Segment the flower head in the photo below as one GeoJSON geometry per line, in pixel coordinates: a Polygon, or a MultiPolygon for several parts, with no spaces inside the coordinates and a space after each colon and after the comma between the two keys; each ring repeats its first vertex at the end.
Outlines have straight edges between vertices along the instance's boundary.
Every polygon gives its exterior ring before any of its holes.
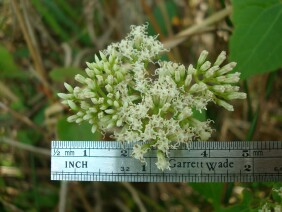
{"type": "Polygon", "coordinates": [[[208,55],[207,51],[202,52],[196,66],[191,65],[187,68],[181,64],[164,61],[158,62],[159,67],[155,71],[155,79],[150,78],[151,74],[148,67],[149,63],[154,63],[161,53],[167,51],[156,37],[147,35],[147,25],[132,26],[131,31],[126,38],[119,42],[109,45],[107,49],[95,56],[95,61],[87,64],[86,75],[76,75],[75,80],[81,85],[73,87],[65,82],[68,93],[59,93],[58,96],[62,99],[62,103],[68,105],[74,113],[67,121],[79,123],[85,121],[92,125],[92,132],[99,131],[103,133],[111,133],[116,140],[124,142],[130,142],[145,141],[143,145],[135,144],[132,156],[140,161],[145,162],[144,156],[152,146],[157,149],[157,167],[162,170],[169,169],[169,149],[174,148],[181,143],[187,143],[193,140],[208,140],[213,130],[210,126],[211,120],[203,121],[198,120],[193,116],[194,111],[206,110],[208,102],[213,102],[232,112],[233,106],[227,102],[232,99],[246,99],[246,94],[238,91],[240,87],[233,85],[239,81],[240,73],[230,73],[237,63],[232,62],[220,68],[226,57],[226,53],[222,52],[213,64],[206,60],[208,55]]]}

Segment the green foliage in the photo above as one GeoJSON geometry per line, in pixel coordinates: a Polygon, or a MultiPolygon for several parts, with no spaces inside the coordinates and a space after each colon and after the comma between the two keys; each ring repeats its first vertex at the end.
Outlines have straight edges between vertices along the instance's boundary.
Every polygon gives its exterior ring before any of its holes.
{"type": "Polygon", "coordinates": [[[235,29],[230,41],[230,50],[231,54],[230,56],[231,60],[238,62],[237,70],[241,71],[243,80],[259,73],[263,73],[275,70],[282,66],[282,50],[281,52],[282,44],[282,3],[278,0],[235,0],[232,1],[234,10],[233,15],[233,22],[235,26],[235,29]]]}
{"type": "Polygon", "coordinates": [[[0,78],[7,78],[24,77],[25,75],[25,73],[20,71],[18,67],[14,61],[13,55],[4,47],[0,45],[0,78]]]}
{"type": "Polygon", "coordinates": [[[101,135],[97,133],[93,134],[91,132],[91,126],[87,123],[82,123],[79,125],[78,125],[75,123],[70,123],[66,121],[66,117],[64,117],[58,121],[57,126],[57,131],[58,139],[61,140],[99,140],[101,139],[101,135]]]}
{"type": "Polygon", "coordinates": [[[70,79],[73,79],[76,74],[81,73],[82,73],[82,70],[78,68],[72,67],[58,67],[60,68],[55,68],[49,72],[49,75],[52,80],[58,82],[64,82],[70,79]]]}
{"type": "Polygon", "coordinates": [[[0,65],[0,70],[4,72],[4,73],[13,72],[16,70],[17,70],[17,68],[16,64],[15,64],[12,56],[5,47],[1,46],[0,47],[0,58],[1,56],[0,65]]]}
{"type": "Polygon", "coordinates": [[[200,194],[209,202],[213,205],[214,209],[218,209],[221,205],[221,203],[224,185],[223,183],[190,183],[189,185],[196,191],[200,194]]]}
{"type": "MultiPolygon", "coordinates": [[[[158,6],[157,5],[153,11],[154,17],[156,17],[156,19],[157,23],[161,30],[161,31],[164,35],[168,35],[168,31],[167,27],[169,27],[166,22],[165,19],[164,14],[163,14],[161,9],[159,5],[158,6]]],[[[177,11],[176,4],[172,1],[165,1],[164,6],[166,10],[167,15],[169,19],[169,21],[171,21],[173,17],[177,16],[177,11]]],[[[153,28],[151,23],[148,28],[149,34],[155,35],[157,33],[153,28]]]]}

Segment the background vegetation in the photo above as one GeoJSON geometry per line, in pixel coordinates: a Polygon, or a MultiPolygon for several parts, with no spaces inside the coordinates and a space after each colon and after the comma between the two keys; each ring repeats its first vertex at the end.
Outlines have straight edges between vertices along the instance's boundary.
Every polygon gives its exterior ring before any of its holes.
{"type": "Polygon", "coordinates": [[[248,93],[248,100],[235,102],[235,112],[229,113],[212,106],[205,115],[215,120],[213,140],[281,140],[282,116],[281,102],[282,76],[282,4],[280,0],[238,0],[231,2],[227,0],[133,0],[85,0],[81,1],[69,0],[1,0],[0,5],[0,165],[0,211],[139,211],[248,211],[260,209],[267,202],[269,206],[282,200],[272,189],[281,187],[281,183],[206,183],[202,184],[180,183],[167,184],[159,183],[80,183],[76,182],[64,183],[50,181],[50,140],[92,140],[99,139],[99,135],[92,135],[88,124],[74,125],[66,122],[66,115],[70,112],[60,104],[56,92],[64,91],[63,82],[72,82],[74,75],[84,70],[86,61],[93,62],[93,55],[110,43],[119,40],[125,36],[131,24],[142,24],[149,22],[150,34],[159,34],[159,38],[172,51],[163,58],[187,64],[194,63],[202,49],[207,49],[213,59],[223,50],[227,50],[231,60],[238,62],[238,70],[242,72],[242,86],[244,91],[248,93]]]}

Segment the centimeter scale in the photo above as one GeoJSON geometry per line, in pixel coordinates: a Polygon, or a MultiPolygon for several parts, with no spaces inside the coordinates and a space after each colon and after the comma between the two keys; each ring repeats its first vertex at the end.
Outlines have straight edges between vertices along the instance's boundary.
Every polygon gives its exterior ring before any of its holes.
{"type": "Polygon", "coordinates": [[[51,148],[51,180],[72,181],[99,181],[122,182],[251,182],[282,181],[282,141],[241,141],[221,142],[217,141],[211,142],[192,142],[187,145],[180,145],[177,150],[170,150],[169,158],[170,164],[170,170],[160,171],[155,164],[157,161],[156,154],[156,150],[152,149],[145,156],[146,164],[139,161],[131,157],[133,147],[133,143],[126,143],[122,144],[116,141],[52,141],[51,148]]]}

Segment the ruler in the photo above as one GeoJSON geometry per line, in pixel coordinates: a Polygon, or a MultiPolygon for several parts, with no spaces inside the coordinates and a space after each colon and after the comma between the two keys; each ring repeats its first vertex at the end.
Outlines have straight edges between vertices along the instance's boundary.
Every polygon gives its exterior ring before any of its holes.
{"type": "Polygon", "coordinates": [[[170,170],[160,171],[155,164],[157,161],[156,154],[156,150],[152,148],[145,158],[147,163],[145,164],[131,157],[133,146],[135,144],[129,143],[122,144],[116,141],[52,141],[51,146],[51,180],[70,181],[99,181],[122,182],[255,182],[282,181],[282,141],[241,141],[221,142],[217,141],[211,142],[190,142],[189,145],[180,145],[179,149],[170,151],[169,159],[170,163],[170,170]]]}

